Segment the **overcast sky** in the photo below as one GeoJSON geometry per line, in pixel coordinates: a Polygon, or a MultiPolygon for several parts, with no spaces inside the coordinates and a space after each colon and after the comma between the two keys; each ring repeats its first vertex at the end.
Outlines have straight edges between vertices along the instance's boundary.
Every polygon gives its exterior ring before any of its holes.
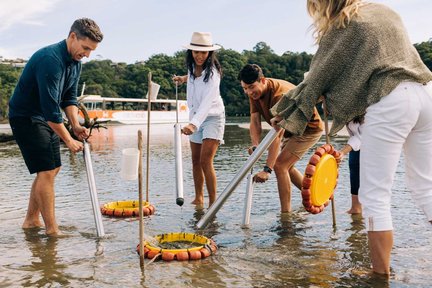
{"type": "MultiPolygon", "coordinates": [[[[264,41],[279,55],[287,51],[312,53],[316,51],[309,28],[311,21],[306,12],[306,0],[183,0],[0,0],[0,56],[7,58],[22,58],[27,59],[38,49],[66,38],[70,27],[75,19],[88,16],[96,21],[104,34],[105,38],[96,51],[92,53],[89,59],[110,59],[116,62],[134,63],[135,61],[146,60],[152,55],[162,53],[172,56],[177,51],[181,50],[183,45],[189,43],[193,31],[212,31],[214,41],[227,49],[232,49],[237,51],[250,50],[260,41],[264,41]]],[[[394,9],[402,16],[413,44],[429,40],[432,36],[432,0],[375,0],[369,2],[378,2],[386,4],[394,9]]]]}

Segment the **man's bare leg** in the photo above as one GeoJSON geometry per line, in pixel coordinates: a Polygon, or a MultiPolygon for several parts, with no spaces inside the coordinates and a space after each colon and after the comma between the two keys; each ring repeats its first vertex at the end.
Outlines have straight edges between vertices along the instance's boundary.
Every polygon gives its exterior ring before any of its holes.
{"type": "Polygon", "coordinates": [[[42,227],[43,225],[40,220],[40,210],[37,203],[35,196],[35,186],[37,177],[34,181],[33,180],[29,201],[28,208],[27,212],[26,217],[22,226],[23,229],[39,227],[42,227]]]}
{"type": "Polygon", "coordinates": [[[297,169],[293,165],[289,171],[290,178],[292,183],[301,191],[302,184],[303,180],[303,174],[297,169]]]}
{"type": "Polygon", "coordinates": [[[60,169],[60,167],[49,171],[38,172],[35,180],[32,186],[32,192],[30,198],[29,209],[31,209],[28,214],[31,218],[26,218],[24,224],[29,223],[34,220],[35,214],[38,209],[41,214],[45,224],[46,230],[46,235],[56,235],[60,233],[56,220],[55,213],[55,200],[54,181],[56,176],[60,169]]]}
{"type": "Polygon", "coordinates": [[[276,175],[279,194],[280,201],[281,205],[281,213],[291,212],[291,180],[289,172],[294,165],[299,159],[299,158],[287,150],[283,149],[277,159],[275,164],[274,169],[276,175]]]}

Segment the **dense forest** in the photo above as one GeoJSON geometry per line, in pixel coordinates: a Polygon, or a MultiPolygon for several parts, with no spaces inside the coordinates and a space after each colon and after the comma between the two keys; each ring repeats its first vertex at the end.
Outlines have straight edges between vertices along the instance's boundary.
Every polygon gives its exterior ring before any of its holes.
{"type": "MultiPolygon", "coordinates": [[[[180,51],[171,56],[160,54],[153,55],[146,61],[134,64],[116,63],[109,60],[95,60],[84,63],[79,86],[86,82],[85,94],[97,94],[107,97],[143,98],[147,94],[148,72],[152,72],[152,80],[161,85],[158,98],[171,99],[175,97],[175,87],[171,79],[172,75],[182,75],[186,74],[185,61],[185,51],[180,51]]],[[[303,78],[303,73],[308,70],[313,55],[304,52],[300,53],[286,52],[279,57],[266,43],[260,42],[251,50],[245,50],[240,53],[230,49],[222,49],[218,51],[218,58],[223,69],[223,76],[221,84],[221,93],[226,106],[226,112],[227,116],[248,115],[249,110],[247,97],[243,93],[237,78],[238,73],[243,66],[248,63],[255,63],[261,66],[266,77],[284,79],[297,85],[303,78]]],[[[16,68],[9,65],[0,64],[0,121],[7,117],[7,104],[23,68],[16,68]]],[[[425,64],[432,70],[432,41],[414,44],[425,64]]],[[[179,99],[185,99],[186,90],[184,85],[179,88],[179,99]]]]}

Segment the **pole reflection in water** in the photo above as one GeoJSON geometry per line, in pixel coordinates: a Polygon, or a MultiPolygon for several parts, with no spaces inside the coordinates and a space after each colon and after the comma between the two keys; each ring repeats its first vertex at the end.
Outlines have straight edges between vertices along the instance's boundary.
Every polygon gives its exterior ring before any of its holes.
{"type": "Polygon", "coordinates": [[[49,237],[39,234],[40,228],[24,229],[25,243],[24,248],[30,250],[32,257],[31,263],[27,268],[29,272],[31,272],[32,277],[23,282],[23,286],[31,287],[60,286],[65,286],[69,284],[68,276],[65,272],[67,265],[61,262],[57,254],[58,237],[49,237]]]}

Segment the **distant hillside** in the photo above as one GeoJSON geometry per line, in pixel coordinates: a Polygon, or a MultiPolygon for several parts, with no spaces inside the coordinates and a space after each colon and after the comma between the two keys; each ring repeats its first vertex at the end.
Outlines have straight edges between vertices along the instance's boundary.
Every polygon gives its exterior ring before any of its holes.
{"type": "MultiPolygon", "coordinates": [[[[147,93],[147,75],[150,70],[153,76],[152,80],[161,85],[158,98],[174,98],[175,89],[174,84],[171,80],[172,75],[183,75],[187,72],[184,63],[185,51],[180,51],[171,56],[160,54],[153,55],[146,61],[133,64],[115,63],[110,60],[94,60],[84,64],[81,79],[81,84],[86,82],[86,94],[97,94],[107,97],[118,97],[141,98],[147,93]]],[[[256,63],[262,67],[266,77],[284,79],[295,84],[302,81],[304,72],[308,70],[313,56],[305,52],[297,53],[287,51],[282,55],[278,55],[264,42],[259,42],[250,50],[245,50],[240,53],[230,49],[222,49],[217,53],[223,69],[223,78],[221,84],[221,93],[226,106],[226,112],[228,116],[249,115],[249,105],[247,97],[245,96],[237,79],[238,72],[246,63],[256,63]]],[[[0,121],[7,116],[7,104],[21,72],[22,68],[0,63],[0,121]]],[[[432,41],[427,41],[414,45],[425,63],[432,71],[432,41]]],[[[180,99],[185,99],[185,86],[180,86],[179,92],[180,99]]]]}

